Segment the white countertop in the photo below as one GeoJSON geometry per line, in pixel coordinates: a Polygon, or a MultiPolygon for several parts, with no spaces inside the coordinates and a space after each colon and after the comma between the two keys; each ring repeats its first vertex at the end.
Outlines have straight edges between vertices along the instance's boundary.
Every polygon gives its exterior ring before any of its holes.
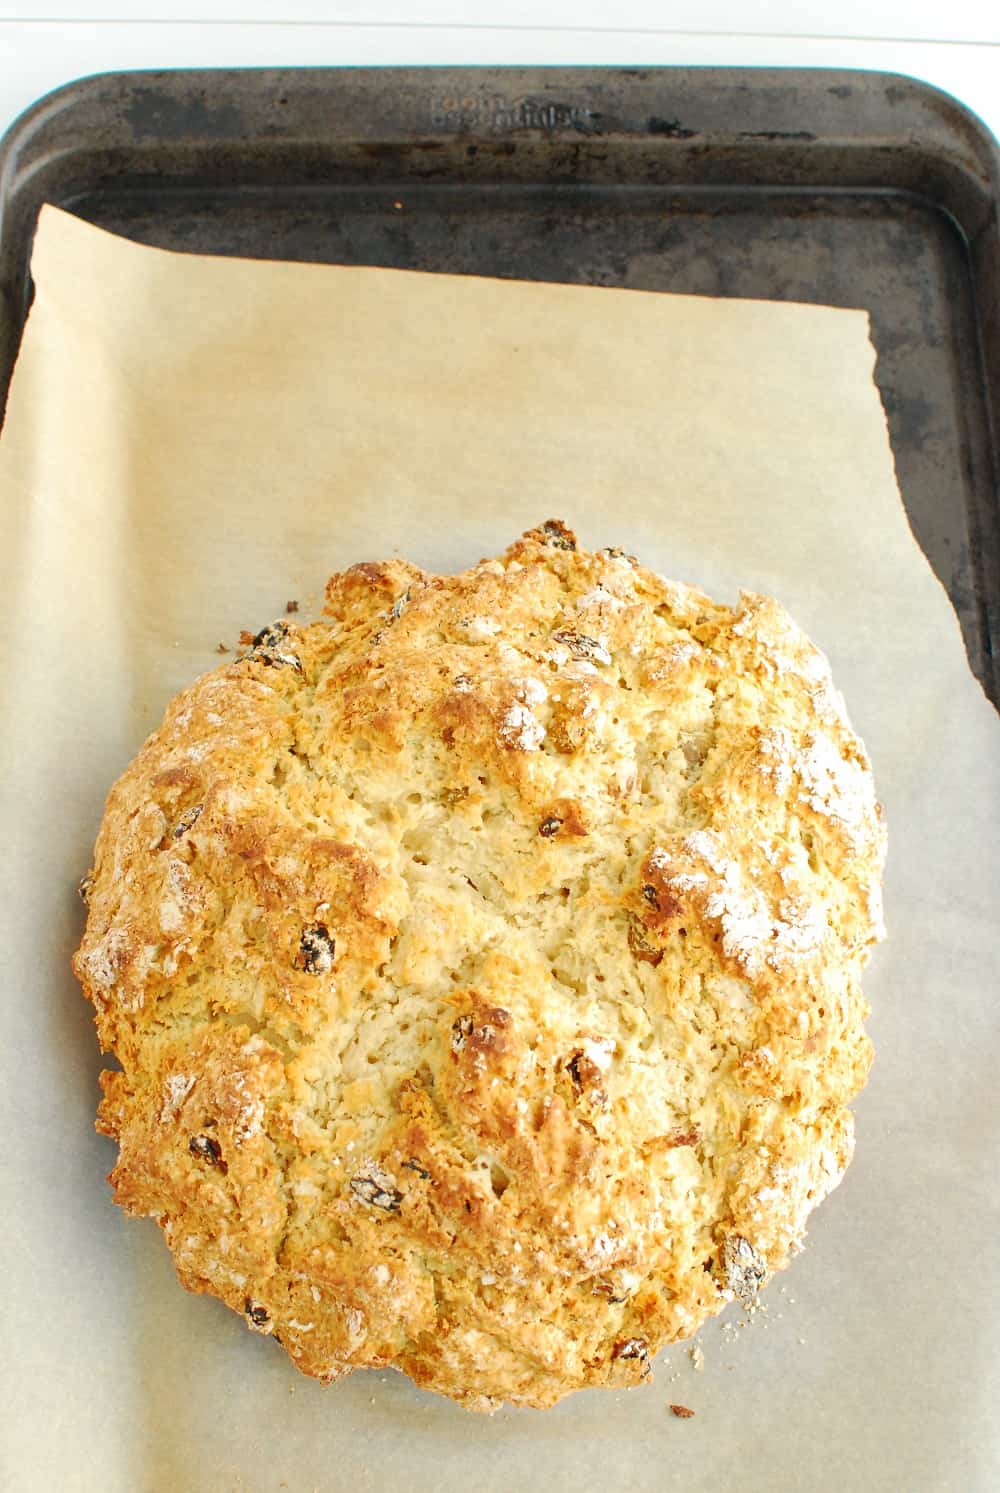
{"type": "Polygon", "coordinates": [[[290,65],[491,64],[723,65],[860,68],[909,74],[942,88],[972,108],[1000,138],[1000,7],[977,0],[878,0],[798,1],[793,10],[786,0],[697,0],[621,0],[614,8],[589,0],[492,0],[189,0],[0,0],[0,130],[36,99],[61,84],[92,72],[147,68],[290,65]]]}

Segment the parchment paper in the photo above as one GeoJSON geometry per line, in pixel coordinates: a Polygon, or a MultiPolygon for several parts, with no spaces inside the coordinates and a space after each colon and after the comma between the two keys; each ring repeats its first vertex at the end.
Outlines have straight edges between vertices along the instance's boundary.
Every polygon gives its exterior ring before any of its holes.
{"type": "Polygon", "coordinates": [[[2,766],[7,981],[3,1001],[4,1351],[1,1383],[5,1488],[220,1493],[226,1490],[713,1490],[988,1490],[1000,1486],[997,1257],[997,903],[1000,884],[1000,724],[968,671],[955,616],[910,533],[897,493],[864,313],[369,270],[217,260],[138,248],[46,208],[32,262],[37,289],[0,444],[0,575],[4,584],[2,766]],[[653,1388],[579,1394],[552,1411],[473,1416],[391,1374],[361,1373],[328,1390],[298,1375],[284,1355],[216,1302],[182,1292],[155,1224],[121,1216],[103,1180],[115,1151],[92,1131],[100,1056],[68,962],[84,920],[76,894],[108,787],[179,686],[220,661],[213,650],[300,600],[307,616],[330,570],[397,551],[434,570],[464,567],[549,515],[565,517],[591,546],[618,542],[661,570],[733,600],[738,585],[777,593],[825,650],[872,756],[891,831],[886,911],[891,935],[868,974],[877,1062],[858,1110],[858,1155],[842,1186],[814,1217],[808,1249],[771,1289],[769,1315],[744,1328],[703,1330],[704,1372],[677,1346],[660,1358],[653,1388]],[[693,1407],[694,1419],[674,1419],[669,1400],[693,1407]]]}

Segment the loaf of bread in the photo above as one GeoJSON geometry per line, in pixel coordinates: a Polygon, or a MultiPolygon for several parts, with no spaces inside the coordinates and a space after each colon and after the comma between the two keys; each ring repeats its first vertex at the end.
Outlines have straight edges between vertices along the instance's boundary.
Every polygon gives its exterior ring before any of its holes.
{"type": "Polygon", "coordinates": [[[853,1150],[850,1102],[865,1082],[871,1055],[859,975],[882,931],[880,892],[885,836],[869,763],[821,655],[773,599],[746,593],[735,610],[652,572],[618,549],[584,552],[564,524],[551,520],[464,574],[433,576],[399,560],[354,566],[330,579],[323,620],[267,625],[241,653],[182,692],[110,793],[84,891],[90,914],[74,967],[94,1008],[99,1039],[121,1068],[104,1074],[98,1125],[121,1149],[110,1179],[121,1206],[159,1221],[184,1287],[222,1297],[256,1332],[275,1336],[302,1371],[330,1382],[362,1366],[391,1366],[474,1409],[551,1404],[576,1387],[638,1383],[661,1345],[689,1336],[734,1298],[746,1306],[799,1247],[811,1209],[838,1183],[853,1150]]]}

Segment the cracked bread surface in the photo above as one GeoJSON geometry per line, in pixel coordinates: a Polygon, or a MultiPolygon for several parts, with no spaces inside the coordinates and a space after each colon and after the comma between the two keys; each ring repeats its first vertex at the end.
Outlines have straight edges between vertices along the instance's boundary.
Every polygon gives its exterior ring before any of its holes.
{"type": "Polygon", "coordinates": [[[121,1148],[111,1179],[119,1204],[159,1220],[183,1286],[220,1297],[256,1331],[275,1335],[302,1371],[332,1381],[360,1366],[392,1367],[474,1409],[551,1404],[576,1387],[638,1383],[661,1345],[690,1335],[734,1298],[751,1307],[761,1286],[800,1246],[809,1212],[839,1181],[854,1147],[849,1102],[864,1084],[871,1058],[859,975],[883,929],[879,899],[886,838],[868,761],[821,655],[774,600],[744,592],[736,609],[653,573],[619,549],[590,553],[555,519],[460,575],[430,575],[400,560],[357,565],[329,580],[323,620],[274,622],[238,657],[184,689],[110,793],[86,885],[88,924],[73,965],[93,1006],[101,1044],[122,1066],[104,1075],[98,1127],[121,1148]]]}

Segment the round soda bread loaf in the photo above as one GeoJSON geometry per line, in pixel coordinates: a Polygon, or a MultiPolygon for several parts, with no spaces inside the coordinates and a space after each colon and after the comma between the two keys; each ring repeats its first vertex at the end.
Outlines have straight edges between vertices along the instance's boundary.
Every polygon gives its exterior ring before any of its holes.
{"type": "Polygon", "coordinates": [[[886,841],[868,760],[820,654],[773,599],[745,593],[735,611],[652,572],[616,548],[590,554],[555,520],[460,575],[433,576],[399,560],[357,565],[329,580],[324,621],[266,626],[241,655],[183,690],[110,794],[84,893],[90,916],[74,966],[121,1071],[105,1072],[98,1127],[121,1147],[111,1178],[120,1205],[160,1222],[184,1287],[222,1297],[256,1332],[275,1335],[303,1372],[330,1381],[362,1366],[391,1366],[472,1408],[551,1404],[579,1386],[632,1384],[649,1375],[651,1356],[735,1299],[751,1307],[763,1282],[798,1249],[810,1211],[838,1182],[853,1150],[849,1102],[864,1084],[871,1058],[859,974],[882,930],[879,889],[886,841]]]}

